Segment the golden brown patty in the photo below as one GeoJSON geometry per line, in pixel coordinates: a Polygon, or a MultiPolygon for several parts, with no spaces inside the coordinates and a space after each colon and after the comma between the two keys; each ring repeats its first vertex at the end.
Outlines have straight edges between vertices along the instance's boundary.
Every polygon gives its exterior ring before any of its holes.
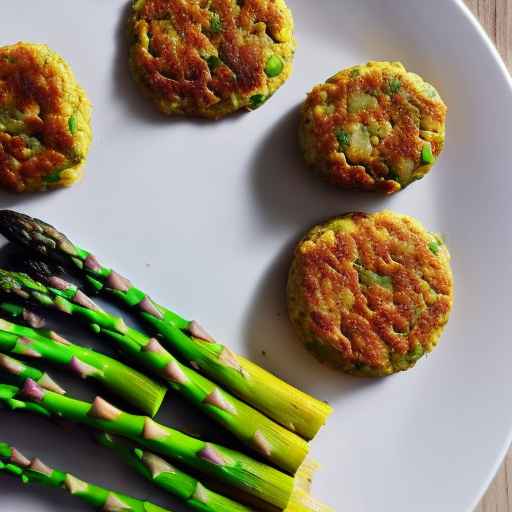
{"type": "Polygon", "coordinates": [[[283,0],[134,0],[130,23],[130,60],[132,71],[136,80],[161,111],[167,114],[186,114],[214,118],[218,118],[243,108],[252,109],[258,107],[284,83],[291,71],[295,42],[293,36],[293,20],[290,12],[283,0]]]}
{"type": "Polygon", "coordinates": [[[0,48],[0,186],[11,191],[21,192],[42,190],[73,184],[80,176],[80,168],[86,157],[91,138],[90,115],[90,105],[84,92],[77,83],[69,66],[60,56],[44,45],[21,42],[0,48]]]}
{"type": "Polygon", "coordinates": [[[297,246],[288,281],[288,301],[290,318],[302,341],[320,360],[352,374],[370,376],[383,376],[412,367],[421,356],[435,348],[452,306],[453,286],[448,250],[439,237],[426,231],[418,221],[407,216],[385,211],[374,214],[352,213],[313,228],[297,246]]]}
{"type": "Polygon", "coordinates": [[[300,139],[306,161],[336,186],[392,193],[423,177],[431,168],[443,148],[445,132],[446,106],[433,86],[422,80],[418,75],[408,72],[399,62],[370,62],[366,65],[356,66],[339,72],[324,83],[313,88],[303,105],[300,128],[300,139]]]}

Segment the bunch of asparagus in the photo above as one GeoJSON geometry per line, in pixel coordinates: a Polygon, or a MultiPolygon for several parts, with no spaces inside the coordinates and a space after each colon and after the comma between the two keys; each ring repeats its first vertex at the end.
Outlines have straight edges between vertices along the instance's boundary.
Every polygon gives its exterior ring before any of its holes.
{"type": "Polygon", "coordinates": [[[54,414],[108,433],[100,437],[101,443],[118,453],[140,473],[183,499],[193,508],[204,510],[249,510],[244,506],[215,493],[193,478],[181,472],[147,449],[208,475],[228,488],[237,488],[279,509],[313,510],[318,506],[305,504],[310,498],[303,490],[298,506],[295,500],[299,493],[293,479],[308,453],[308,441],[314,437],[332,410],[328,405],[294,388],[217,342],[195,321],[188,321],[159,304],[114,271],[101,265],[91,253],[71,243],[67,237],[42,221],[11,211],[0,211],[0,230],[8,239],[48,262],[58,263],[91,285],[93,290],[115,298],[130,311],[134,311],[149,325],[150,335],[127,326],[123,318],[104,311],[77,286],[62,278],[52,267],[33,260],[30,273],[43,281],[39,281],[26,274],[0,269],[0,293],[5,300],[0,306],[0,313],[30,325],[0,320],[0,365],[18,379],[15,386],[0,386],[0,402],[12,409],[22,409],[50,416],[54,414]],[[165,390],[150,378],[109,357],[74,344],[54,332],[41,328],[39,317],[26,308],[30,305],[51,308],[82,319],[97,333],[111,340],[122,356],[141,365],[149,373],[186,398],[207,415],[219,423],[272,466],[261,463],[239,452],[193,438],[155,422],[149,417],[136,416],[122,411],[98,397],[91,405],[64,395],[64,390],[46,374],[14,359],[12,355],[39,358],[70,369],[82,378],[94,378],[129,403],[153,418],[161,403],[165,390]],[[193,500],[198,493],[215,504],[214,508],[207,508],[193,500]],[[112,438],[110,434],[120,435],[136,444],[112,438]]]}
{"type": "MultiPolygon", "coordinates": [[[[248,508],[209,489],[197,479],[176,468],[160,457],[124,439],[103,433],[96,438],[100,443],[114,451],[127,463],[146,479],[177,497],[193,509],[205,512],[249,512],[248,508]]],[[[5,407],[14,411],[28,411],[51,418],[55,415],[52,410],[36,402],[27,401],[27,397],[34,389],[35,384],[32,378],[37,378],[41,375],[40,371],[25,364],[22,371],[17,370],[18,366],[9,365],[5,367],[0,366],[0,371],[10,372],[14,385],[0,385],[0,403],[5,407]],[[23,386],[27,386],[28,391],[23,392],[23,386]]],[[[42,386],[40,379],[37,384],[42,388],[64,394],[63,388],[54,381],[48,374],[44,374],[46,378],[44,385],[48,381],[52,383],[51,387],[42,386]]],[[[65,414],[65,410],[59,410],[58,418],[70,419],[69,413],[65,414]]],[[[104,400],[97,398],[93,404],[106,404],[104,400]]],[[[23,365],[19,361],[12,359],[14,365],[23,365]]],[[[93,425],[84,419],[81,422],[87,425],[93,425]]],[[[0,461],[2,454],[2,446],[0,442],[0,461]]]]}

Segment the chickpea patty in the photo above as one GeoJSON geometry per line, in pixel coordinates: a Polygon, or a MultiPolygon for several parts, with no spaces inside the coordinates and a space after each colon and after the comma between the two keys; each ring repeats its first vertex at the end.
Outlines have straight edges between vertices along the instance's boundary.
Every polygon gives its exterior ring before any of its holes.
{"type": "Polygon", "coordinates": [[[80,169],[85,160],[92,136],[90,122],[90,105],[85,93],[77,83],[70,67],[62,58],[45,45],[21,42],[0,48],[0,187],[15,192],[31,192],[71,185],[80,177],[80,169]]]}
{"type": "Polygon", "coordinates": [[[319,360],[349,373],[362,376],[385,376],[414,366],[417,360],[435,347],[449,316],[453,295],[453,283],[448,250],[440,237],[426,231],[416,219],[387,211],[373,214],[351,213],[313,228],[297,246],[288,281],[288,302],[290,319],[301,339],[319,360]]]}
{"type": "Polygon", "coordinates": [[[255,109],[266,101],[286,80],[291,72],[295,46],[292,15],[283,0],[134,0],[130,24],[130,63],[135,80],[163,113],[171,115],[185,114],[210,118],[219,118],[241,109],[255,109]]]}
{"type": "Polygon", "coordinates": [[[393,193],[398,191],[427,174],[441,152],[444,144],[446,107],[435,88],[416,74],[409,72],[399,62],[370,62],[366,65],[356,66],[339,72],[324,83],[313,88],[303,105],[299,135],[301,144],[306,161],[333,184],[342,187],[393,193]]]}

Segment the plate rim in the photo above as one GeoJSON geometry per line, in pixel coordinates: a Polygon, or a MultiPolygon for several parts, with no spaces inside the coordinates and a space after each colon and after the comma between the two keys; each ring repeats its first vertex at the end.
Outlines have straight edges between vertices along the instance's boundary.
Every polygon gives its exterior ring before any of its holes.
{"type": "MultiPolygon", "coordinates": [[[[510,94],[512,94],[512,76],[496,46],[483,26],[476,16],[469,7],[463,0],[451,0],[459,10],[461,14],[472,26],[476,31],[487,48],[491,56],[497,65],[503,78],[508,85],[510,94]]],[[[508,434],[498,452],[495,462],[489,470],[487,476],[482,483],[476,493],[476,496],[470,501],[471,505],[467,512],[474,512],[495,478],[512,444],[512,423],[508,428],[508,434]]]]}

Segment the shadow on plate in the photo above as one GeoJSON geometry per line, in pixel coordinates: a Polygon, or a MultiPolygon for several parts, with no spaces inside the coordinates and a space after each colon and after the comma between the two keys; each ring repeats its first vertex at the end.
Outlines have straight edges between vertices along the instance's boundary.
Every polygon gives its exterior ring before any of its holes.
{"type": "MultiPolygon", "coordinates": [[[[0,209],[5,208],[17,208],[15,207],[23,202],[23,207],[29,203],[38,199],[41,199],[42,194],[49,195],[47,194],[55,195],[67,189],[60,189],[50,190],[43,193],[39,192],[23,193],[17,193],[0,190],[0,209]]],[[[23,209],[21,208],[18,210],[23,211],[23,209]]]]}
{"type": "MultiPolygon", "coordinates": [[[[75,512],[91,512],[91,507],[85,503],[81,504],[74,498],[62,490],[48,488],[39,484],[28,485],[24,484],[17,478],[1,475],[2,481],[1,485],[2,499],[10,503],[31,503],[29,510],[64,512],[71,510],[75,512]],[[24,495],[30,493],[30,498],[18,498],[18,496],[24,495]]],[[[8,506],[7,510],[2,507],[2,512],[20,512],[8,506]]]]}
{"type": "Polygon", "coordinates": [[[382,209],[386,200],[385,196],[362,192],[341,190],[330,185],[307,167],[302,157],[297,134],[299,124],[300,104],[285,113],[270,129],[261,144],[257,149],[251,167],[251,178],[259,213],[266,224],[271,226],[289,225],[300,228],[304,231],[326,218],[342,214],[349,211],[358,210],[364,211],[382,209]]]}
{"type": "Polygon", "coordinates": [[[243,338],[246,343],[246,351],[250,359],[292,384],[328,402],[337,398],[344,393],[357,391],[370,386],[378,385],[379,380],[351,377],[321,364],[305,349],[295,334],[287,315],[286,286],[288,271],[297,238],[288,242],[271,264],[257,285],[253,298],[246,314],[243,338]]]}
{"type": "Polygon", "coordinates": [[[149,123],[168,123],[169,119],[152,105],[150,100],[144,97],[142,93],[138,88],[131,75],[128,58],[129,53],[128,26],[128,21],[131,10],[131,1],[125,2],[120,12],[120,16],[115,30],[116,48],[115,61],[113,67],[113,93],[116,98],[122,98],[133,116],[149,123]]]}

